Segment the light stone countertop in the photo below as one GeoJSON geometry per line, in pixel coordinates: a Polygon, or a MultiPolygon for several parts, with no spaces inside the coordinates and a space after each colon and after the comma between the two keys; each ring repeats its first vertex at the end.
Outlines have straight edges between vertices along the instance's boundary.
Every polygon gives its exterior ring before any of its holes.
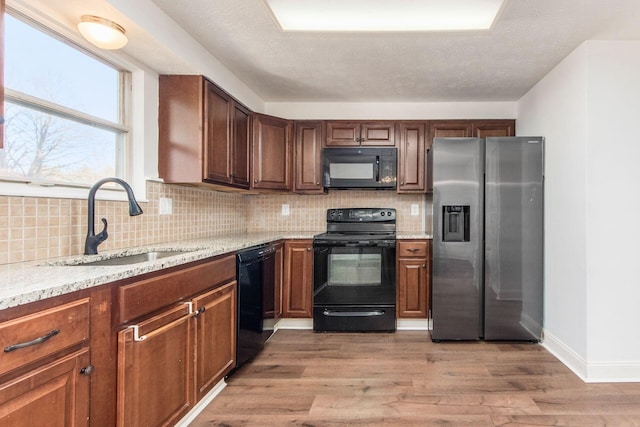
{"type": "MultiPolygon", "coordinates": [[[[124,279],[215,256],[230,253],[250,247],[283,239],[309,239],[320,232],[276,232],[272,233],[253,233],[229,236],[216,236],[209,238],[175,242],[103,252],[97,255],[77,256],[31,262],[0,265],[0,310],[113,282],[124,279]],[[116,266],[101,266],[77,265],[86,262],[149,251],[186,251],[178,255],[140,263],[116,266]]],[[[431,235],[419,233],[397,233],[397,239],[430,239],[431,235]]]]}

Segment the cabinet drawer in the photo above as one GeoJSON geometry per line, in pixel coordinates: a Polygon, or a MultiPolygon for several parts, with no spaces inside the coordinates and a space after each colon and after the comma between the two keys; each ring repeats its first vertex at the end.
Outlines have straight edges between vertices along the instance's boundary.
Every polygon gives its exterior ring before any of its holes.
{"type": "Polygon", "coordinates": [[[397,257],[419,257],[424,258],[428,256],[428,241],[399,241],[398,244],[397,257]]]}
{"type": "Polygon", "coordinates": [[[223,284],[235,279],[236,269],[235,254],[225,257],[213,259],[213,261],[184,268],[168,273],[142,280],[118,288],[119,312],[119,323],[122,324],[190,297],[214,286],[223,284]]]}
{"type": "Polygon", "coordinates": [[[89,298],[87,298],[36,313],[7,321],[0,324],[0,345],[3,350],[0,354],[0,375],[12,370],[43,358],[80,343],[89,339],[89,317],[90,309],[89,298]]]}

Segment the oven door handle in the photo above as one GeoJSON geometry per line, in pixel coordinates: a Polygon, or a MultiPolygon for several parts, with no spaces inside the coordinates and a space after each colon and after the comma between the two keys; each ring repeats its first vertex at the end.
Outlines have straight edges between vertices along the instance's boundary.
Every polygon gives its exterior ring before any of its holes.
{"type": "Polygon", "coordinates": [[[341,311],[325,309],[323,311],[323,315],[331,317],[363,317],[382,316],[386,313],[384,310],[359,311],[341,311]]]}

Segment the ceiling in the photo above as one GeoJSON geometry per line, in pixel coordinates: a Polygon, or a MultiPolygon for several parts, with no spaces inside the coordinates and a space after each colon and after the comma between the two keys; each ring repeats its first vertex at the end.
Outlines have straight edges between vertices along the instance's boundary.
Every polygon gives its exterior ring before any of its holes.
{"type": "Polygon", "coordinates": [[[409,33],[378,34],[281,32],[263,0],[152,0],[261,97],[267,102],[290,101],[302,102],[343,101],[412,102],[437,101],[512,101],[518,99],[574,49],[587,39],[640,39],[640,0],[508,0],[492,31],[471,32],[409,33]]]}
{"type": "MultiPolygon", "coordinates": [[[[583,41],[598,39],[640,39],[640,0],[508,0],[492,29],[487,31],[420,33],[324,33],[281,31],[263,0],[151,0],[261,98],[266,102],[417,102],[450,101],[516,101],[583,41]]],[[[168,58],[163,60],[160,47],[137,39],[132,30],[129,44],[123,51],[137,56],[159,72],[175,72],[168,58]]],[[[98,12],[109,0],[55,0],[46,4],[76,21],[78,10],[87,10],[88,3],[98,12]]],[[[40,0],[27,0],[36,4],[40,0]]]]}

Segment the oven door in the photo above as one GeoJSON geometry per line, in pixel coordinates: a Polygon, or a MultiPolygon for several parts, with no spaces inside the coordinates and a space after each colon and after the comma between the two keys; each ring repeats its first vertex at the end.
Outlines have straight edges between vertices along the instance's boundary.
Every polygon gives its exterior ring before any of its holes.
{"type": "Polygon", "coordinates": [[[314,331],[352,331],[395,330],[396,275],[395,271],[395,241],[368,245],[342,243],[314,245],[314,331]]]}

